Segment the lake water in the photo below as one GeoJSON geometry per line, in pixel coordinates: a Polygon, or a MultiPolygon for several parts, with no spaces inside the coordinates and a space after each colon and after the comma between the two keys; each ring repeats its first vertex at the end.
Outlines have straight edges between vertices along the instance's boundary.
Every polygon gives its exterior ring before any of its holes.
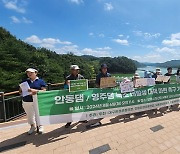
{"type": "MultiPolygon", "coordinates": [[[[139,73],[140,76],[143,77],[144,77],[144,71],[140,71],[142,70],[146,70],[155,72],[157,67],[153,66],[148,66],[144,67],[138,68],[136,72],[139,73]]],[[[166,73],[167,73],[167,68],[159,67],[157,68],[160,68],[163,75],[166,73]]],[[[177,68],[173,68],[173,73],[176,73],[177,72],[177,68]]]]}

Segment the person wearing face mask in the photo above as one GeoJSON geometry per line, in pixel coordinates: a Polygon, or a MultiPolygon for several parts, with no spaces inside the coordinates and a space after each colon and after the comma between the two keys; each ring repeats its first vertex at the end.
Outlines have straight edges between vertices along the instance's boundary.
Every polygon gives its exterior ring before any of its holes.
{"type": "MultiPolygon", "coordinates": [[[[35,116],[35,112],[33,98],[32,94],[33,95],[37,94],[40,91],[46,91],[46,82],[45,84],[44,80],[38,78],[37,74],[38,72],[37,70],[32,68],[29,68],[25,71],[28,77],[28,78],[22,81],[21,83],[26,82],[27,82],[30,88],[28,91],[31,94],[23,97],[22,98],[22,105],[27,115],[27,118],[28,122],[30,125],[31,126],[29,131],[28,132],[29,136],[30,135],[36,130],[36,125],[35,127],[36,121],[35,116]]],[[[39,125],[38,128],[39,129],[38,133],[41,134],[43,133],[43,126],[39,125]]],[[[19,90],[20,94],[23,93],[22,89],[20,88],[19,90]]]]}

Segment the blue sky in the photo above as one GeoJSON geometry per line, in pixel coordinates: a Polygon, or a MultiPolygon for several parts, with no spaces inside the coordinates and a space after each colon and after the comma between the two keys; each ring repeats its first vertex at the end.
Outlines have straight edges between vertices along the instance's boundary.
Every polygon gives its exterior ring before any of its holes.
{"type": "Polygon", "coordinates": [[[178,0],[0,0],[0,26],[4,27],[19,39],[23,40],[37,47],[45,47],[61,54],[64,53],[72,52],[77,55],[82,55],[86,54],[100,57],[101,56],[125,56],[143,62],[162,62],[174,59],[180,59],[180,1],[178,0]]]}

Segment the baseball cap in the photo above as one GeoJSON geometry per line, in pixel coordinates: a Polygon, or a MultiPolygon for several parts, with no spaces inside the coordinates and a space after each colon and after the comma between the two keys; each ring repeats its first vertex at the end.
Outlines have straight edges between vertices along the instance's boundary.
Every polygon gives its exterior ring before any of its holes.
{"type": "Polygon", "coordinates": [[[79,70],[80,69],[78,65],[71,65],[70,68],[72,70],[79,70]]]}
{"type": "Polygon", "coordinates": [[[134,76],[136,78],[140,78],[139,74],[137,73],[135,73],[134,76]]]}
{"type": "Polygon", "coordinates": [[[29,68],[24,72],[30,72],[34,73],[35,72],[39,72],[35,69],[33,68],[29,68]]]}
{"type": "Polygon", "coordinates": [[[161,72],[161,69],[160,68],[156,68],[156,72],[161,72]]]}
{"type": "Polygon", "coordinates": [[[107,64],[101,64],[101,68],[108,68],[107,64]]]}

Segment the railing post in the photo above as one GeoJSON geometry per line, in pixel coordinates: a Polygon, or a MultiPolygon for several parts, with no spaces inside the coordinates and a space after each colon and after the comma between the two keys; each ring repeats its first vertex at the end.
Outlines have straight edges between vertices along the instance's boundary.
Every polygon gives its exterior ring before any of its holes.
{"type": "Polygon", "coordinates": [[[6,113],[6,109],[4,96],[4,92],[0,92],[0,107],[1,113],[0,111],[1,115],[0,113],[0,119],[3,119],[4,122],[8,121],[7,120],[6,113]]]}
{"type": "Polygon", "coordinates": [[[47,83],[47,89],[48,91],[51,90],[51,83],[47,83]]]}

